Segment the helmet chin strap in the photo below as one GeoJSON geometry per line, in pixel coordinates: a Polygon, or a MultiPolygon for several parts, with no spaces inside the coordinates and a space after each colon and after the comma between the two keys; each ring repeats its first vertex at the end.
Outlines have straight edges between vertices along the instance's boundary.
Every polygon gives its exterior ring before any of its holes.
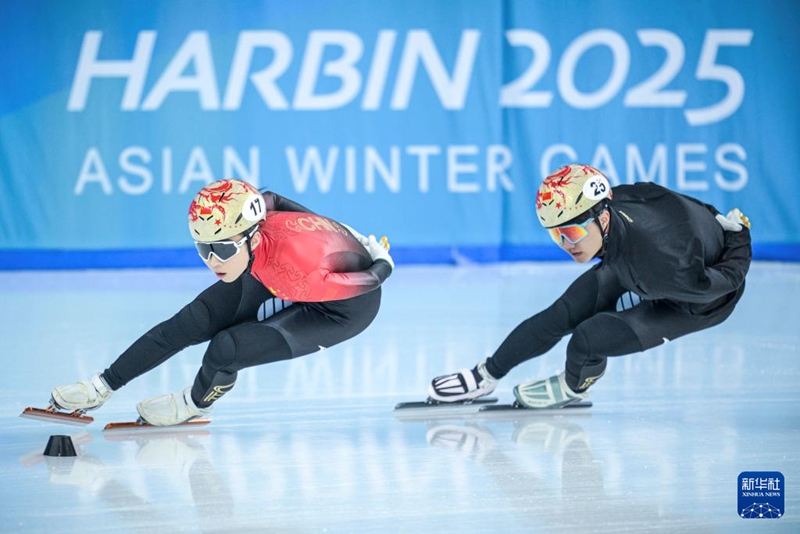
{"type": "Polygon", "coordinates": [[[248,256],[248,264],[246,268],[246,272],[249,272],[252,266],[253,260],[254,260],[254,256],[252,250],[250,239],[250,237],[248,237],[246,241],[247,250],[248,256]]]}
{"type": "Polygon", "coordinates": [[[245,272],[250,272],[254,259],[253,248],[252,250],[251,241],[252,237],[257,230],[257,228],[250,233],[246,235],[246,239],[245,243],[247,248],[248,258],[248,263],[245,272]]]}
{"type": "Polygon", "coordinates": [[[600,249],[594,257],[597,258],[602,258],[606,251],[608,242],[610,235],[610,223],[611,225],[610,208],[608,203],[604,202],[601,209],[597,210],[595,216],[600,227],[602,235],[602,244],[600,249]],[[605,226],[605,229],[600,223],[600,216],[603,212],[607,212],[609,215],[608,221],[605,226]]]}

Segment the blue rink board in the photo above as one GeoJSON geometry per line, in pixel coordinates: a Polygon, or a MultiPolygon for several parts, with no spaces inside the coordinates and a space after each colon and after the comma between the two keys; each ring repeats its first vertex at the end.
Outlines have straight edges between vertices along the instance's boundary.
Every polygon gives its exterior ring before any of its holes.
{"type": "MultiPolygon", "coordinates": [[[[194,249],[174,249],[110,250],[97,251],[31,250],[0,250],[0,270],[94,269],[143,268],[174,268],[202,266],[194,249]]],[[[397,264],[440,264],[485,263],[515,261],[561,261],[566,259],[564,253],[553,245],[521,247],[428,247],[422,248],[392,247],[392,256],[397,264]]],[[[790,244],[754,244],[753,251],[755,260],[800,262],[800,245],[790,244]]]]}

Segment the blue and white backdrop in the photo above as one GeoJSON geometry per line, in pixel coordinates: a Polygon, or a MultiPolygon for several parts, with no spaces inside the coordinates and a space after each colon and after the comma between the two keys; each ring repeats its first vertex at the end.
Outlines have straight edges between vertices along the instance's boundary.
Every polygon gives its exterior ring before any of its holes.
{"type": "Polygon", "coordinates": [[[587,162],[605,171],[614,184],[653,181],[726,209],[738,205],[751,217],[757,258],[800,259],[800,214],[796,200],[800,186],[800,110],[796,96],[800,81],[800,14],[791,2],[752,0],[728,1],[544,1],[416,0],[135,2],[6,0],[0,8],[0,268],[36,268],[199,265],[187,232],[186,214],[191,197],[204,183],[234,176],[275,191],[366,232],[390,235],[399,262],[485,261],[560,258],[535,219],[532,196],[547,172],[570,161],[587,162]]]}

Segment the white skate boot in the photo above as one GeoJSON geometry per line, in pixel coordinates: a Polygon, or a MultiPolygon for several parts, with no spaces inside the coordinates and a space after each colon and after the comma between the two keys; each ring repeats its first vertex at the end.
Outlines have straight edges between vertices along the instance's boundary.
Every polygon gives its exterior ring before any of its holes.
{"type": "Polygon", "coordinates": [[[98,408],[106,401],[110,398],[113,392],[98,373],[93,376],[87,381],[81,381],[75,384],[63,386],[59,386],[53,389],[51,393],[52,400],[57,408],[69,411],[82,410],[90,410],[98,408]]]}
{"type": "Polygon", "coordinates": [[[540,409],[546,409],[561,408],[567,405],[585,400],[589,398],[588,392],[578,393],[573,392],[565,382],[565,372],[560,374],[546,379],[527,382],[514,387],[513,392],[518,402],[525,408],[540,409]]]}
{"type": "Polygon", "coordinates": [[[191,397],[191,387],[187,387],[183,392],[162,395],[146,399],[137,404],[137,411],[144,421],[154,426],[168,426],[177,425],[211,413],[211,407],[205,408],[200,408],[196,406],[191,397]]]}
{"type": "Polygon", "coordinates": [[[440,402],[469,402],[492,393],[497,386],[498,380],[491,376],[486,367],[486,360],[477,365],[476,370],[463,369],[455,373],[434,378],[429,386],[429,395],[431,399],[440,402]]]}

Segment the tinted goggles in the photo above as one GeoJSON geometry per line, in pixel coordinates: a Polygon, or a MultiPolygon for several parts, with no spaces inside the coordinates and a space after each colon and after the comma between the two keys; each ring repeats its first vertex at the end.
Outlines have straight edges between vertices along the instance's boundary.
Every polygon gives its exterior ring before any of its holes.
{"type": "Polygon", "coordinates": [[[555,243],[561,245],[564,239],[574,245],[578,243],[588,235],[587,225],[595,219],[591,218],[581,223],[561,226],[548,229],[548,233],[555,243]]]}
{"type": "Polygon", "coordinates": [[[195,241],[195,246],[200,257],[205,261],[210,261],[212,253],[220,262],[225,262],[238,254],[242,247],[250,236],[246,236],[238,241],[219,241],[207,243],[195,241]]]}

